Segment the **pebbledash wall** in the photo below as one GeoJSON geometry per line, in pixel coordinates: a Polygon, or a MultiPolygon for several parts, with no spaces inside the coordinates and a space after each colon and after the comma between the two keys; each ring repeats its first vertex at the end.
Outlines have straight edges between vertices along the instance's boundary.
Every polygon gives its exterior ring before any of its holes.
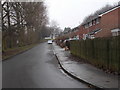
{"type": "Polygon", "coordinates": [[[79,26],[79,29],[76,33],[77,36],[78,34],[80,39],[84,39],[85,37],[92,36],[96,38],[99,37],[105,37],[118,36],[113,33],[118,33],[120,36],[120,6],[118,6],[101,14],[97,17],[88,22],[85,23],[79,26]]]}

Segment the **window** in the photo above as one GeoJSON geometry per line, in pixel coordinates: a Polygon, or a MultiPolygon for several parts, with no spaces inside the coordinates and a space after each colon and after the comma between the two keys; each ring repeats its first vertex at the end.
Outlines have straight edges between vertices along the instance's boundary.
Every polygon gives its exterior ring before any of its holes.
{"type": "Polygon", "coordinates": [[[96,29],[95,31],[94,29],[95,34],[101,31],[103,29],[96,29]]]}
{"type": "Polygon", "coordinates": [[[91,34],[90,39],[94,39],[95,37],[96,36],[92,35],[91,34]]]}
{"type": "Polygon", "coordinates": [[[83,34],[83,40],[86,40],[87,36],[87,34],[83,34]]]}
{"type": "Polygon", "coordinates": [[[117,32],[113,32],[112,35],[113,36],[117,36],[117,32]]]}
{"type": "Polygon", "coordinates": [[[95,25],[96,21],[97,20],[93,20],[93,25],[95,25]]]}
{"type": "Polygon", "coordinates": [[[96,24],[99,24],[100,23],[100,19],[98,17],[96,20],[96,24]]]}
{"type": "Polygon", "coordinates": [[[116,36],[120,35],[120,29],[113,29],[112,31],[111,29],[112,35],[112,36],[116,36]]]}
{"type": "Polygon", "coordinates": [[[89,27],[88,24],[85,24],[84,27],[87,28],[89,27]]]}
{"type": "Polygon", "coordinates": [[[92,22],[91,23],[90,21],[89,26],[92,26],[92,22]]]}

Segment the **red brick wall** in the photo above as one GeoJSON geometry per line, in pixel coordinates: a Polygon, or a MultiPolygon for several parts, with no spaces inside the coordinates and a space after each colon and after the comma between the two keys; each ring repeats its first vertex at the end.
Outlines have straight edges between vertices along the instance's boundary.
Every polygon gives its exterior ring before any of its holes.
{"type": "Polygon", "coordinates": [[[101,20],[99,23],[92,26],[86,29],[88,33],[89,32],[92,32],[94,30],[102,28],[101,27],[101,20]]]}
{"type": "Polygon", "coordinates": [[[77,33],[80,37],[81,39],[83,36],[83,34],[86,34],[94,30],[102,28],[101,27],[101,22],[88,28],[83,28],[85,27],[81,25],[78,32],[77,33]]]}
{"type": "Polygon", "coordinates": [[[84,27],[82,25],[79,27],[79,31],[75,32],[77,33],[78,36],[79,34],[79,38],[83,38],[83,34],[86,34],[87,32],[86,28],[85,30],[84,27]]]}
{"type": "Polygon", "coordinates": [[[120,29],[120,8],[119,7],[118,14],[118,23],[119,25],[118,25],[120,29]]]}
{"type": "Polygon", "coordinates": [[[103,15],[101,18],[101,25],[102,31],[96,34],[96,37],[107,37],[112,36],[111,29],[118,28],[118,10],[120,10],[120,8],[118,9],[116,9],[108,13],[103,15]]]}

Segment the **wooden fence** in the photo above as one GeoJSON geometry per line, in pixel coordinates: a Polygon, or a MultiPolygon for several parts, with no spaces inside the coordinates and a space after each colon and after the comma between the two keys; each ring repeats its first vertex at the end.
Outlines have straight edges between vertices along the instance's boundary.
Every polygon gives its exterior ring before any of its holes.
{"type": "Polygon", "coordinates": [[[108,69],[112,71],[117,71],[117,73],[120,69],[120,36],[116,37],[106,38],[98,38],[91,40],[90,39],[78,41],[79,40],[75,41],[71,41],[70,43],[71,53],[74,55],[84,59],[93,64],[103,68],[106,69],[108,69]]]}

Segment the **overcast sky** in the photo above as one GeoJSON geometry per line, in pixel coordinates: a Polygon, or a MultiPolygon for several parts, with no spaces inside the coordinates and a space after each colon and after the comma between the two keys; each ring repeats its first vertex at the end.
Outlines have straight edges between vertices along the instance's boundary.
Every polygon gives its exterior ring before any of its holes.
{"type": "Polygon", "coordinates": [[[90,14],[95,12],[97,10],[101,8],[107,4],[113,5],[114,4],[118,2],[120,0],[48,0],[44,1],[46,2],[48,9],[47,7],[48,11],[48,15],[51,22],[52,20],[56,21],[63,30],[65,27],[69,27],[73,28],[77,26],[82,22],[84,18],[90,14]]]}

